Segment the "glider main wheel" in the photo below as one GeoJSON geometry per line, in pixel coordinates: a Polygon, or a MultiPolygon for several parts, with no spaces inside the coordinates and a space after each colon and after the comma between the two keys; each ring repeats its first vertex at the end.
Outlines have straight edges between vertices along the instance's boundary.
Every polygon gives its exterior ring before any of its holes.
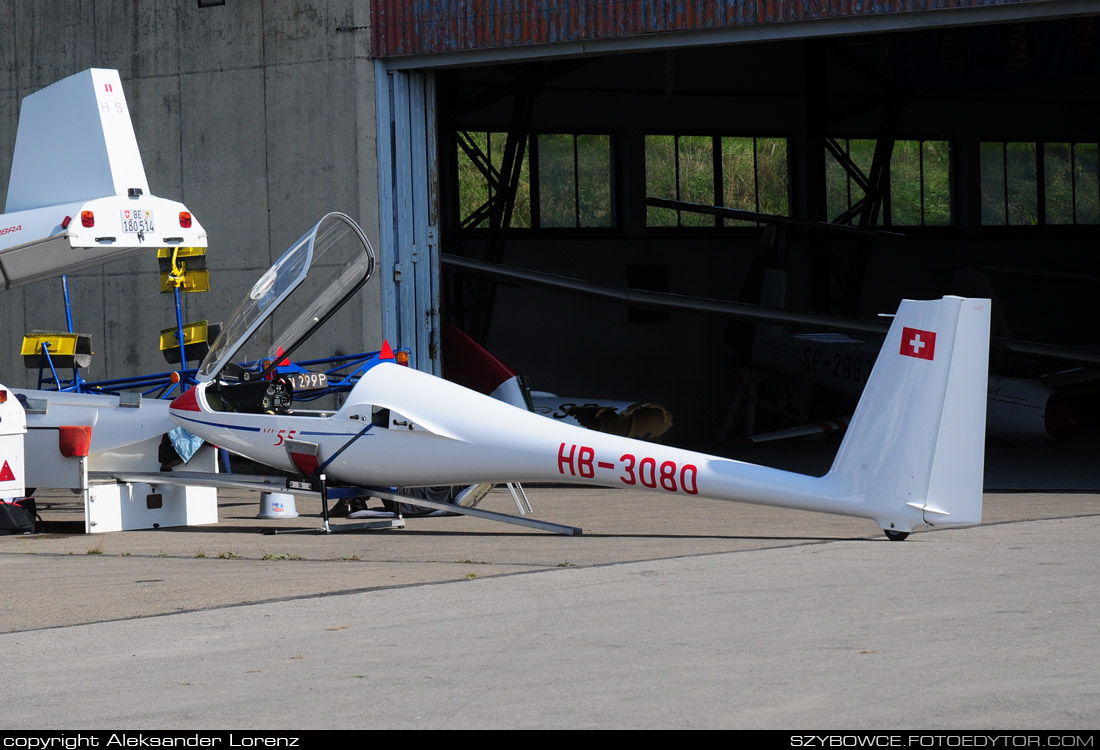
{"type": "Polygon", "coordinates": [[[905,532],[888,529],[883,530],[888,539],[892,541],[902,541],[908,538],[910,534],[909,532],[905,532]]]}

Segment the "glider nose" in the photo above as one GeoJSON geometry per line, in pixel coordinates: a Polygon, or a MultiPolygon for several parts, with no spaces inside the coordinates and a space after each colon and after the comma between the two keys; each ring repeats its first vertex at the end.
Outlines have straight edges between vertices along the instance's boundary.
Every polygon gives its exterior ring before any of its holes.
{"type": "Polygon", "coordinates": [[[197,387],[192,387],[171,402],[170,409],[175,410],[201,412],[201,409],[197,402],[197,387]]]}

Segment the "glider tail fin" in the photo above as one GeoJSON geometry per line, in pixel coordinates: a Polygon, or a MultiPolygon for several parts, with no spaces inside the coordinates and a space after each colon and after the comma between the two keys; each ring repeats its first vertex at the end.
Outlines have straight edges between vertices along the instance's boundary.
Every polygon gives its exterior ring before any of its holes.
{"type": "Polygon", "coordinates": [[[990,307],[990,300],[947,297],[931,301],[902,301],[828,477],[843,486],[867,506],[868,513],[886,532],[908,532],[919,525],[966,526],[981,523],[990,307]]]}
{"type": "Polygon", "coordinates": [[[115,70],[89,69],[57,82],[25,97],[20,112],[5,209],[7,213],[113,195],[126,195],[133,189],[149,195],[149,188],[119,75],[115,70]]]}

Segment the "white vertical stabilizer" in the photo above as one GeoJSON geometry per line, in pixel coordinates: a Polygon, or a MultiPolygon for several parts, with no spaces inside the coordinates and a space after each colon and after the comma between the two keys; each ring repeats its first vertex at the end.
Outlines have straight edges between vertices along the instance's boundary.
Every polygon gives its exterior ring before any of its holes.
{"type": "Polygon", "coordinates": [[[149,188],[119,76],[116,70],[90,69],[64,79],[23,98],[7,196],[6,213],[80,201],[111,195],[126,195],[132,187],[149,194],[149,188]]]}
{"type": "Polygon", "coordinates": [[[837,483],[865,503],[870,515],[885,529],[906,532],[918,525],[963,526],[981,523],[990,304],[988,299],[949,297],[933,301],[902,301],[827,480],[837,483]]]}

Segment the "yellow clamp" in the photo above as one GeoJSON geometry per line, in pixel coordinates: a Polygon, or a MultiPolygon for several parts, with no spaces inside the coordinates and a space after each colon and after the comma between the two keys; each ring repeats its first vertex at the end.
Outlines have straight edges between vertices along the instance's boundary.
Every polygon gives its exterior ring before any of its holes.
{"type": "Polygon", "coordinates": [[[178,261],[179,246],[175,246],[172,250],[171,265],[171,270],[168,275],[168,280],[173,283],[176,287],[180,287],[184,284],[186,269],[186,264],[178,261]]]}

